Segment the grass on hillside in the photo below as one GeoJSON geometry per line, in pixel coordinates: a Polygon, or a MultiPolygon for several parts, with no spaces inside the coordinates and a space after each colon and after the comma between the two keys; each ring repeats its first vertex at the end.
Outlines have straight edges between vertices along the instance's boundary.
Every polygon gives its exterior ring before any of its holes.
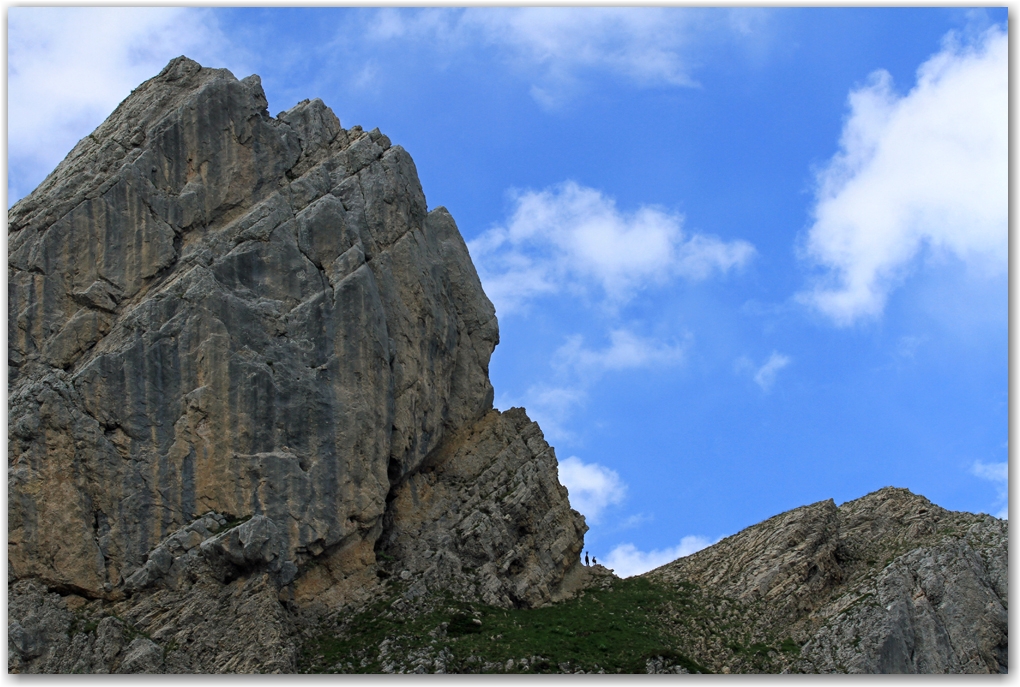
{"type": "Polygon", "coordinates": [[[683,590],[672,591],[640,577],[615,581],[611,590],[586,590],[581,597],[539,609],[503,609],[445,599],[438,610],[414,618],[386,617],[393,596],[349,620],[342,631],[324,631],[304,647],[299,664],[300,672],[382,672],[386,661],[424,651],[437,653],[445,648],[447,672],[482,672],[496,664],[502,673],[508,659],[539,657],[525,667],[516,662],[510,672],[560,672],[562,664],[569,664],[569,670],[602,671],[609,673],[644,673],[647,659],[659,656],[692,672],[711,672],[679,652],[662,617],[668,607],[690,607],[683,590]],[[389,654],[381,656],[379,648],[385,638],[391,638],[389,654]]]}

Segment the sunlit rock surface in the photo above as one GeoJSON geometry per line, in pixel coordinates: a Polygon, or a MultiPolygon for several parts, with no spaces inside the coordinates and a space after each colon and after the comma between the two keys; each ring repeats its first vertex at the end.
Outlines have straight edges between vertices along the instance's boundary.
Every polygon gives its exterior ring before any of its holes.
{"type": "Polygon", "coordinates": [[[647,573],[647,577],[673,586],[688,583],[719,597],[733,599],[740,605],[740,627],[729,632],[734,639],[748,637],[758,642],[788,638],[798,646],[796,652],[777,656],[788,670],[806,672],[897,673],[1008,673],[1008,522],[990,516],[948,511],[904,489],[886,488],[838,507],[830,500],[792,510],[755,525],[704,550],[647,573]]]}
{"type": "Polygon", "coordinates": [[[481,585],[496,603],[528,605],[549,600],[577,560],[585,527],[557,480],[555,459],[536,426],[493,410],[487,364],[498,339],[498,324],[453,218],[443,207],[428,211],[412,158],[378,131],[347,130],[320,100],[305,101],[272,118],[257,75],[241,79],[181,57],[134,91],[98,129],[82,141],[38,188],[9,211],[9,406],[8,547],[11,608],[32,608],[19,594],[41,599],[40,615],[11,616],[19,628],[11,653],[13,670],[285,670],[293,663],[281,599],[287,604],[339,604],[372,591],[380,535],[414,558],[418,542],[402,539],[411,526],[437,532],[445,509],[488,509],[519,515],[513,527],[453,531],[446,550],[478,565],[514,566],[513,581],[481,585]],[[53,592],[113,605],[167,655],[156,662],[147,644],[91,644],[77,655],[53,640],[71,611],[53,599],[53,592]],[[426,479],[421,468],[442,454],[447,475],[474,470],[488,480],[479,499],[451,490],[425,514],[405,507],[404,494],[426,479]],[[230,627],[242,621],[244,602],[256,605],[269,630],[231,630],[230,648],[200,649],[204,636],[184,609],[208,606],[198,615],[230,627]],[[450,438],[484,434],[496,423],[500,439],[454,450],[450,438]]]}

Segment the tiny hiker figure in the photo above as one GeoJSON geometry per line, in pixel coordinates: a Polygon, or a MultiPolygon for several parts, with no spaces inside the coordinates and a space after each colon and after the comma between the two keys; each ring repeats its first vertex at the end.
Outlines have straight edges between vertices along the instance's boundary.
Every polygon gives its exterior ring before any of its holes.
{"type": "Polygon", "coordinates": [[[585,565],[588,566],[589,566],[589,558],[587,553],[586,551],[585,558],[585,565]]]}

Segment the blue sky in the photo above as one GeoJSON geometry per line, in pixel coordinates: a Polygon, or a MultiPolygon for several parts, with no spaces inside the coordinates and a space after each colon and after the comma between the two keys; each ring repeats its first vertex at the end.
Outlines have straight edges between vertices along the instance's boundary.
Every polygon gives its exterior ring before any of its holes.
{"type": "Polygon", "coordinates": [[[588,550],[624,574],[643,571],[790,508],[829,498],[841,503],[887,485],[906,487],[947,508],[1006,515],[1008,411],[1006,10],[927,8],[798,9],[616,8],[312,9],[170,8],[9,8],[8,13],[8,203],[26,194],[137,85],[179,53],[242,76],[260,74],[274,115],[305,98],[322,98],[347,126],[377,127],[413,155],[430,208],[445,205],[458,221],[500,320],[501,340],[490,365],[498,408],[524,405],[555,447],[573,504],[589,518],[588,550]]]}

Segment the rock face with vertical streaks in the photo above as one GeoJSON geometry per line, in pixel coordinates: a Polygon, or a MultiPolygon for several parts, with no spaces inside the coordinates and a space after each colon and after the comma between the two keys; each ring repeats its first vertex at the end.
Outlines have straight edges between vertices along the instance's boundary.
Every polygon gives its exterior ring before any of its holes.
{"type": "MultiPolygon", "coordinates": [[[[524,413],[501,415],[493,409],[487,363],[498,340],[498,325],[454,220],[443,207],[428,211],[412,158],[377,130],[346,129],[320,100],[305,101],[272,118],[257,75],[241,80],[181,57],[136,89],[94,133],[82,140],[40,187],[9,210],[9,582],[123,606],[125,614],[168,595],[221,594],[213,585],[244,585],[264,603],[325,597],[339,603],[372,585],[377,547],[389,542],[415,561],[434,545],[431,538],[406,539],[413,528],[434,532],[449,507],[463,526],[441,550],[487,570],[511,566],[510,582],[495,584],[491,575],[470,584],[499,603],[525,605],[548,601],[577,562],[585,527],[557,480],[554,457],[524,413]],[[438,473],[456,504],[409,507],[407,496],[438,473]],[[476,509],[505,512],[514,522],[484,535],[464,524],[476,509]],[[469,474],[481,477],[484,494],[468,495],[461,487],[469,474]],[[470,437],[495,431],[495,438],[471,442],[470,437]]],[[[189,665],[194,669],[252,670],[289,665],[277,652],[261,666],[256,650],[251,661],[229,664],[220,651],[189,665]]],[[[153,667],[148,644],[129,644],[115,660],[84,665],[153,667]]],[[[56,669],[43,654],[16,651],[18,669],[56,669]]],[[[138,618],[143,628],[183,647],[158,620],[138,618]]]]}

